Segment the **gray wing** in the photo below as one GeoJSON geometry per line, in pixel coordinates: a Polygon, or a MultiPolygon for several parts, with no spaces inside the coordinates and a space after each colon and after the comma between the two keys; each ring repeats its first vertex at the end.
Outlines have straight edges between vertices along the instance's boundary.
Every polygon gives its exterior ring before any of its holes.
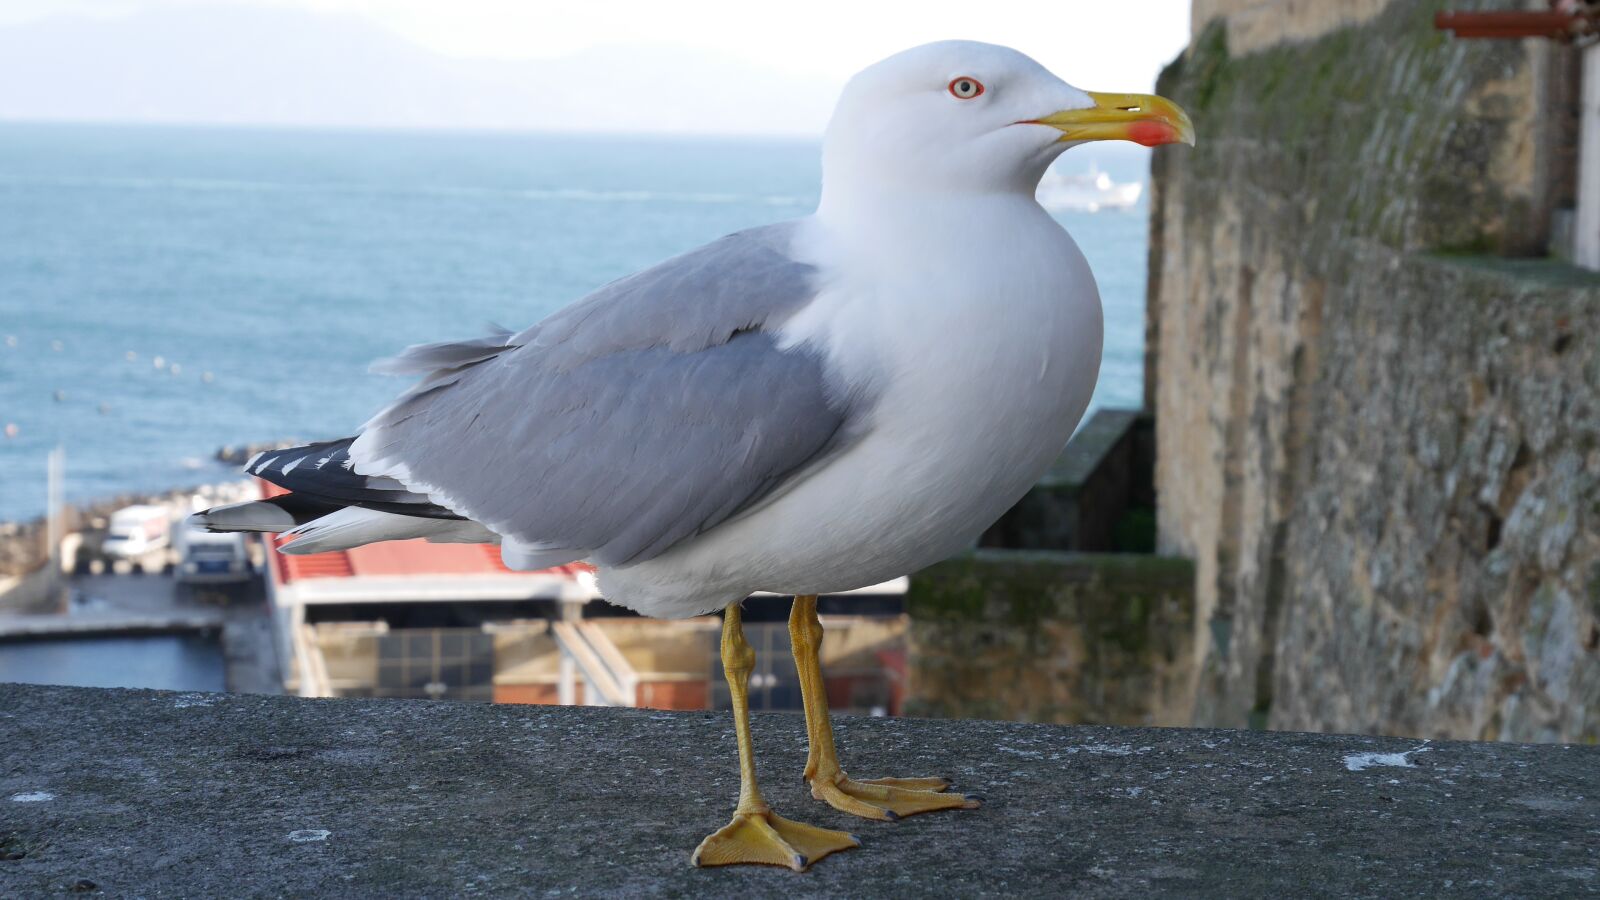
{"type": "Polygon", "coordinates": [[[780,350],[767,330],[813,299],[813,270],[785,253],[794,226],[787,224],[738,233],[609,285],[518,335],[503,331],[473,341],[418,346],[379,366],[380,371],[424,373],[423,381],[369,423],[351,448],[358,472],[389,476],[505,536],[530,567],[586,558],[607,566],[646,560],[759,501],[840,442],[849,416],[845,391],[830,383],[819,354],[804,347],[780,350]]]}

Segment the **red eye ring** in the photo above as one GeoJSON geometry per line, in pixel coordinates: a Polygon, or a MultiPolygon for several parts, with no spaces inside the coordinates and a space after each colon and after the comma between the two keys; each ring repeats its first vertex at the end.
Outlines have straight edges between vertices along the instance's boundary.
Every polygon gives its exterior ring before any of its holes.
{"type": "Polygon", "coordinates": [[[953,97],[964,100],[970,100],[982,95],[985,91],[984,85],[976,79],[969,76],[958,76],[950,81],[947,88],[953,97]]]}

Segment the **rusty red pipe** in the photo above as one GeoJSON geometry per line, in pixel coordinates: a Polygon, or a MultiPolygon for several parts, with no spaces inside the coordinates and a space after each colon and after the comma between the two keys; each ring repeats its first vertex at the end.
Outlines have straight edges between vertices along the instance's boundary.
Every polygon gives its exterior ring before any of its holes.
{"type": "Polygon", "coordinates": [[[1436,12],[1434,23],[1436,29],[1453,32],[1457,38],[1475,38],[1508,39],[1528,37],[1540,37],[1554,39],[1569,39],[1591,28],[1588,17],[1567,12],[1510,11],[1506,12],[1436,12]]]}

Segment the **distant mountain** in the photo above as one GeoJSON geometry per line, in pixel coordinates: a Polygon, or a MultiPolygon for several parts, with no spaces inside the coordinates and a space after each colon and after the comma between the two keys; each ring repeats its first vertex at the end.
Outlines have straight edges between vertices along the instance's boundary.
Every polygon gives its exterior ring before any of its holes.
{"type": "Polygon", "coordinates": [[[814,134],[821,132],[839,85],[792,77],[738,59],[669,46],[608,46],[553,60],[486,60],[443,57],[361,18],[283,8],[219,4],[155,7],[120,18],[61,16],[0,28],[0,119],[175,122],[348,127],[464,128],[655,133],[814,134]]]}

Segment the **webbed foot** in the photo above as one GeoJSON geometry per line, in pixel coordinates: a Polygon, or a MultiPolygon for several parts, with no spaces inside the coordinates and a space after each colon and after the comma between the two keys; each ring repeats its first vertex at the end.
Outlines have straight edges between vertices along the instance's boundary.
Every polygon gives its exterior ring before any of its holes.
{"type": "Polygon", "coordinates": [[[742,864],[758,864],[782,866],[801,871],[829,854],[860,846],[860,840],[855,835],[785,819],[769,811],[736,814],[731,822],[703,840],[692,856],[692,864],[703,867],[742,864]]]}

